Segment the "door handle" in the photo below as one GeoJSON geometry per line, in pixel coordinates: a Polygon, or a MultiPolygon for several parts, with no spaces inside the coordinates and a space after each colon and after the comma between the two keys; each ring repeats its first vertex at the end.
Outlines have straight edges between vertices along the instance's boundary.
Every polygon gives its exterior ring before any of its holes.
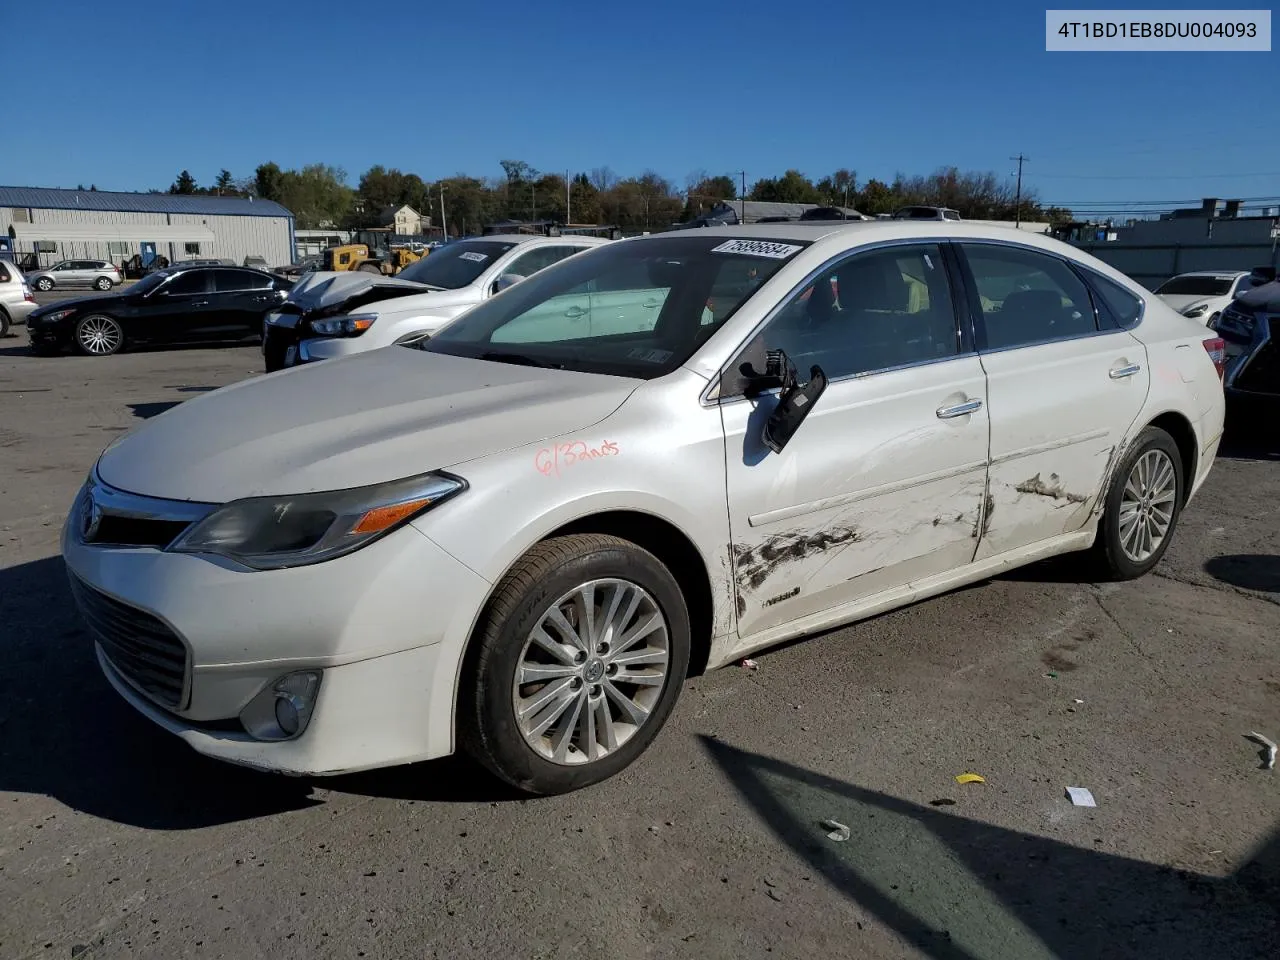
{"type": "Polygon", "coordinates": [[[1141,364],[1130,364],[1118,368],[1114,368],[1109,371],[1109,377],[1112,379],[1120,379],[1132,376],[1141,371],[1141,364]]]}
{"type": "Polygon", "coordinates": [[[196,307],[203,306],[207,306],[210,301],[204,300],[191,301],[191,306],[196,307]]]}
{"type": "Polygon", "coordinates": [[[266,295],[260,295],[253,298],[256,302],[270,302],[274,301],[277,297],[266,295]]]}
{"type": "Polygon", "coordinates": [[[580,307],[576,306],[572,306],[565,311],[565,316],[571,319],[576,319],[586,315],[586,311],[580,307]]]}
{"type": "Polygon", "coordinates": [[[948,419],[963,416],[975,412],[981,408],[983,404],[982,400],[978,399],[973,399],[964,402],[952,405],[941,407],[936,410],[937,417],[941,419],[948,419]]]}
{"type": "Polygon", "coordinates": [[[643,306],[646,308],[656,308],[662,306],[662,301],[651,299],[643,302],[643,306]]]}

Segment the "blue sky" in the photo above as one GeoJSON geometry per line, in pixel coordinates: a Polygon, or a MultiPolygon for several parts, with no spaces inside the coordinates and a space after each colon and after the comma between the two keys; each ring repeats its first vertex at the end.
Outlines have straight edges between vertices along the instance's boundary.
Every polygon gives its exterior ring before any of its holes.
{"type": "Polygon", "coordinates": [[[1183,200],[1203,196],[1280,196],[1280,127],[1274,120],[1280,53],[1049,54],[1044,48],[1044,5],[1021,2],[973,5],[691,0],[618,4],[545,1],[426,4],[187,0],[161,5],[130,23],[109,3],[27,3],[4,19],[18,33],[6,45],[8,89],[35,95],[0,148],[0,183],[129,190],[168,186],[182,167],[207,184],[224,166],[240,177],[267,159],[286,167],[321,161],[345,168],[353,184],[365,168],[379,162],[432,179],[460,172],[497,176],[501,159],[521,159],[544,171],[608,166],[624,177],[652,167],[681,187],[690,171],[747,171],[748,182],[795,167],[816,178],[844,165],[865,178],[928,172],[943,164],[1010,174],[1019,151],[1029,157],[1024,180],[1048,201],[1183,200]]]}

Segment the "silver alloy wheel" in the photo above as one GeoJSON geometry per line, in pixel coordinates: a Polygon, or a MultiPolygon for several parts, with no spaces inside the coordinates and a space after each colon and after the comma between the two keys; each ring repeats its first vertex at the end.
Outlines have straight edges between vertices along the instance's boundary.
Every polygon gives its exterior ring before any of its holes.
{"type": "Polygon", "coordinates": [[[1149,449],[1135,462],[1125,483],[1120,504],[1119,525],[1120,545],[1125,555],[1135,563],[1143,563],[1157,551],[1164,540],[1172,523],[1177,493],[1176,471],[1168,454],[1160,449],[1149,449]]]}
{"type": "Polygon", "coordinates": [[[86,353],[97,355],[109,355],[119,348],[122,338],[122,333],[118,324],[107,316],[94,315],[87,318],[80,323],[76,332],[79,343],[86,353]]]}
{"type": "Polygon", "coordinates": [[[47,278],[40,278],[36,283],[37,288],[42,291],[47,291],[53,288],[53,282],[47,278]]]}
{"type": "Polygon", "coordinates": [[[111,287],[111,281],[106,278],[99,278],[96,282],[96,288],[102,291],[109,290],[111,287]]]}
{"type": "Polygon", "coordinates": [[[513,702],[518,725],[527,743],[541,756],[559,765],[579,765],[596,761],[615,752],[640,730],[657,706],[667,683],[670,642],[668,622],[652,595],[631,581],[610,578],[590,581],[572,589],[548,608],[529,635],[519,658],[513,686],[513,702]]]}

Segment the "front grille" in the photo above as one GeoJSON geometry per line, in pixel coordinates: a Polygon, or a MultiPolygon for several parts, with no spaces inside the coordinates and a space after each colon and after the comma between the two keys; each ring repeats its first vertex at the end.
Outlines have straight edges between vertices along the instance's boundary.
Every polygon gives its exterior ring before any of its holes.
{"type": "Polygon", "coordinates": [[[181,709],[185,704],[188,655],[184,643],[168,626],[152,615],[108,596],[71,575],[71,588],[81,613],[107,657],[119,673],[157,702],[171,709],[181,709]]]}
{"type": "Polygon", "coordinates": [[[104,514],[94,534],[84,539],[85,543],[101,545],[154,547],[164,549],[190,526],[189,522],[158,519],[148,519],[104,514]]]}

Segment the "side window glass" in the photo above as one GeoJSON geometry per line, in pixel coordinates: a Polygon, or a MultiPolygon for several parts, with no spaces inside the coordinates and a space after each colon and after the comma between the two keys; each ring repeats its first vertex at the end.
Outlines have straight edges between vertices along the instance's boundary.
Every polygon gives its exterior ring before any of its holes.
{"type": "MultiPolygon", "coordinates": [[[[748,349],[747,360],[760,350],[784,349],[804,378],[812,365],[819,365],[830,379],[952,357],[958,354],[958,331],[943,259],[935,243],[895,247],[856,254],[827,270],[795,294],[748,349]]],[[[726,282],[753,284],[753,276],[725,278],[726,282]]]]}
{"type": "Polygon", "coordinates": [[[201,270],[190,270],[177,276],[166,286],[166,292],[170,295],[186,295],[204,293],[208,290],[209,271],[201,270]]]}
{"type": "Polygon", "coordinates": [[[964,244],[966,256],[980,299],[985,335],[985,350],[1001,349],[1078,336],[1097,331],[1097,323],[1088,288],[1064,261],[1038,252],[1004,247],[964,244]]]}
{"type": "Polygon", "coordinates": [[[249,271],[237,270],[215,270],[214,275],[214,291],[222,292],[249,291],[268,288],[271,280],[249,271]]]}
{"type": "Polygon", "coordinates": [[[1126,329],[1135,325],[1141,316],[1143,303],[1141,299],[1117,283],[1099,274],[1090,272],[1089,277],[1092,286],[1108,318],[1113,322],[1107,325],[1126,329]]]}

